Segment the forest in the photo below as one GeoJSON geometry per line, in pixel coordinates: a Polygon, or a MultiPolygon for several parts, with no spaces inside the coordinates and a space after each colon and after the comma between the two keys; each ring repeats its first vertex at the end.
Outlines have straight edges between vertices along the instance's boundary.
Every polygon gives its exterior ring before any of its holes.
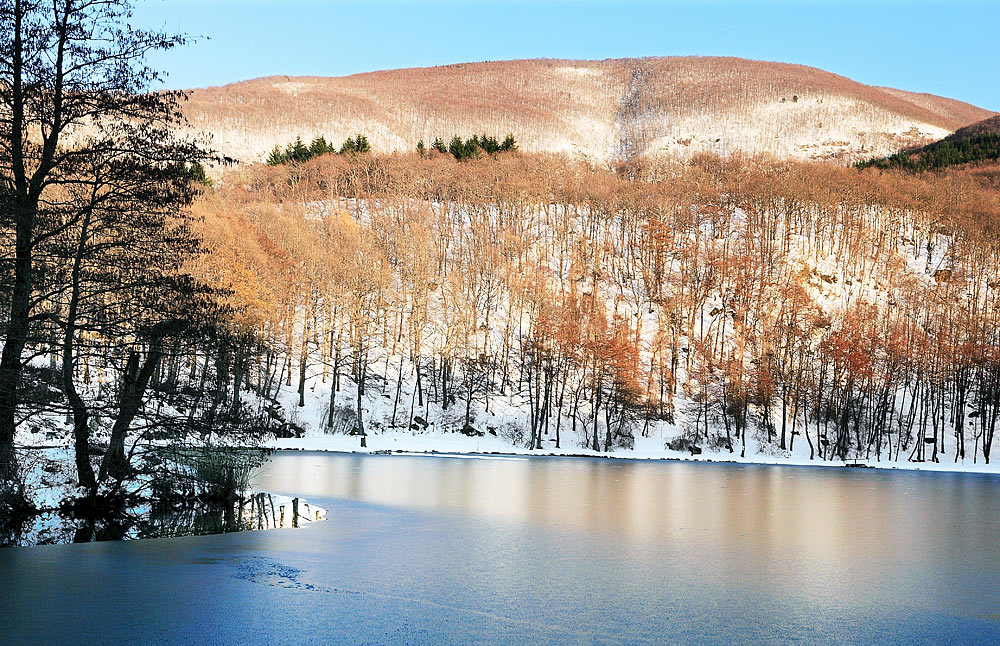
{"type": "Polygon", "coordinates": [[[875,166],[882,168],[898,168],[914,171],[922,171],[1000,158],[1000,134],[984,134],[955,141],[943,140],[912,153],[898,153],[884,159],[864,161],[858,164],[860,168],[875,166]]]}
{"type": "Polygon", "coordinates": [[[215,360],[242,366],[229,394],[246,387],[261,407],[293,391],[291,410],[317,405],[306,392],[326,388],[321,428],[364,436],[373,429],[419,433],[436,420],[438,430],[480,435],[487,429],[525,447],[579,446],[602,452],[626,448],[664,423],[681,431],[669,448],[754,455],[788,451],[805,442],[810,460],[990,460],[1000,405],[997,171],[989,168],[920,175],[753,158],[701,156],[686,164],[646,161],[607,170],[553,156],[518,154],[462,162],[435,154],[320,158],[288,167],[251,166],[233,171],[193,205],[208,253],[199,260],[198,275],[228,289],[246,345],[215,360]],[[488,428],[498,409],[521,422],[488,428]]]}
{"type": "Polygon", "coordinates": [[[883,158],[877,158],[861,161],[855,165],[859,168],[877,167],[884,169],[901,169],[913,172],[920,172],[933,169],[938,170],[952,166],[983,162],[995,163],[1000,157],[1000,117],[995,116],[962,128],[941,140],[918,148],[905,150],[883,158]]]}

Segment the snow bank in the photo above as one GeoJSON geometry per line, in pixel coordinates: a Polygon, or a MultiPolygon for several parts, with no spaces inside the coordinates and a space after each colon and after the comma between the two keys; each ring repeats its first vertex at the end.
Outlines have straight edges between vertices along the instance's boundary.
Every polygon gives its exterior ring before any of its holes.
{"type": "Polygon", "coordinates": [[[1000,467],[994,464],[986,465],[981,461],[944,459],[938,463],[928,462],[857,460],[849,461],[809,459],[807,454],[790,451],[783,455],[767,455],[754,453],[751,457],[741,458],[737,445],[734,451],[706,452],[696,456],[684,451],[674,451],[665,447],[661,438],[636,437],[634,450],[615,449],[610,452],[600,452],[580,446],[564,446],[556,449],[552,440],[546,440],[543,449],[533,450],[513,445],[496,436],[468,437],[458,433],[430,433],[418,434],[387,432],[367,435],[365,448],[360,447],[360,438],[356,436],[313,434],[300,438],[277,439],[268,444],[271,449],[286,451],[309,451],[377,455],[393,454],[424,455],[459,458],[470,457],[489,459],[523,456],[550,456],[645,460],[663,460],[804,466],[849,467],[935,471],[952,471],[986,473],[1000,473],[1000,467]]]}

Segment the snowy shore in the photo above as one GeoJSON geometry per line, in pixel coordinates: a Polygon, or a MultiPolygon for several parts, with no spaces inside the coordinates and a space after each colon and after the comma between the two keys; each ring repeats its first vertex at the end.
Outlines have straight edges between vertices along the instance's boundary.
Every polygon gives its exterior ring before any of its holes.
{"type": "Polygon", "coordinates": [[[732,454],[725,450],[692,455],[685,451],[674,451],[664,447],[663,439],[636,437],[634,450],[617,449],[610,452],[599,452],[579,446],[555,448],[554,443],[536,451],[513,445],[496,436],[468,437],[458,433],[430,433],[418,434],[385,432],[367,435],[365,448],[360,447],[360,437],[344,435],[309,434],[301,438],[275,439],[267,447],[281,451],[305,451],[356,454],[383,455],[387,454],[430,455],[471,458],[490,458],[534,456],[582,457],[633,460],[657,460],[798,466],[850,467],[947,472],[959,472],[1000,474],[1000,466],[969,459],[956,461],[950,456],[936,463],[932,462],[857,460],[812,460],[796,451],[787,455],[765,455],[754,453],[751,457],[741,458],[737,446],[732,454]]]}

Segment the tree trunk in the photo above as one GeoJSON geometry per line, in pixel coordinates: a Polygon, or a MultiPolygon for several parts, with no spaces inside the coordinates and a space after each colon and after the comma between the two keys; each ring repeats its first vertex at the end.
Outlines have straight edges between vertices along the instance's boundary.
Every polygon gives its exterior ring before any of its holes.
{"type": "Polygon", "coordinates": [[[89,495],[96,493],[96,481],[94,471],[90,462],[89,445],[90,434],[89,423],[90,415],[85,403],[76,390],[73,378],[73,340],[76,328],[71,324],[67,328],[63,351],[62,379],[64,391],[68,399],[72,413],[75,460],[77,469],[79,485],[89,490],[89,495]]]}
{"type": "Polygon", "coordinates": [[[356,369],[357,373],[356,407],[358,430],[360,434],[360,441],[362,449],[367,447],[366,433],[363,418],[363,396],[365,392],[365,378],[366,366],[363,358],[364,354],[364,349],[359,349],[356,369]]]}
{"type": "Polygon", "coordinates": [[[308,347],[308,339],[306,336],[307,332],[304,330],[299,365],[299,372],[298,395],[299,395],[298,406],[303,408],[305,405],[304,394],[307,369],[308,347]]]}
{"type": "Polygon", "coordinates": [[[358,430],[359,429],[361,446],[363,448],[367,447],[365,427],[363,421],[363,413],[362,400],[363,390],[362,381],[360,375],[357,384],[357,391],[356,406],[358,430]]]}
{"type": "Polygon", "coordinates": [[[161,324],[154,328],[149,350],[141,367],[138,353],[131,350],[125,371],[120,397],[119,412],[112,429],[108,450],[102,461],[99,476],[100,480],[114,479],[120,482],[129,474],[130,468],[124,449],[127,432],[141,408],[147,387],[151,377],[162,357],[162,342],[166,324],[161,324]]]}
{"type": "Polygon", "coordinates": [[[216,365],[216,375],[213,398],[208,415],[208,422],[210,425],[214,423],[218,409],[225,397],[230,361],[230,352],[227,343],[221,343],[219,350],[219,355],[216,365]]]}
{"type": "Polygon", "coordinates": [[[16,508],[26,505],[21,487],[15,484],[20,477],[14,446],[16,419],[17,397],[22,375],[22,354],[26,343],[29,325],[30,297],[32,286],[32,243],[34,212],[26,207],[16,211],[16,243],[14,267],[14,283],[9,316],[0,363],[0,505],[16,508]]]}
{"type": "Polygon", "coordinates": [[[231,414],[234,419],[238,417],[240,410],[241,399],[240,399],[242,383],[244,377],[247,359],[247,354],[244,342],[240,341],[236,346],[235,359],[233,364],[234,376],[233,390],[231,404],[231,414]]]}
{"type": "Polygon", "coordinates": [[[390,425],[394,428],[395,427],[396,417],[400,400],[403,377],[404,356],[400,354],[397,382],[397,386],[394,400],[393,409],[390,425]]]}
{"type": "Polygon", "coordinates": [[[20,199],[11,205],[10,211],[15,223],[14,283],[0,364],[0,508],[18,509],[28,506],[23,494],[14,446],[17,399],[22,373],[22,354],[27,340],[30,312],[30,298],[32,289],[33,235],[38,199],[28,200],[29,186],[23,155],[25,104],[23,76],[24,50],[22,35],[24,11],[19,2],[13,13],[12,49],[4,54],[10,56],[11,82],[9,89],[11,96],[10,136],[9,149],[16,193],[20,199]]]}
{"type": "Polygon", "coordinates": [[[80,286],[82,257],[87,244],[91,215],[88,211],[81,224],[80,238],[77,245],[71,277],[71,295],[68,307],[64,336],[62,366],[62,374],[63,388],[72,412],[75,459],[78,475],[79,486],[86,488],[91,496],[95,494],[97,485],[93,468],[90,461],[89,446],[90,435],[89,422],[89,412],[84,401],[75,388],[74,374],[74,361],[75,337],[80,297],[80,286]]]}
{"type": "Polygon", "coordinates": [[[332,377],[330,385],[330,393],[328,413],[326,423],[328,429],[333,427],[335,423],[336,397],[337,390],[336,385],[336,377],[332,377]]]}
{"type": "Polygon", "coordinates": [[[600,403],[600,393],[601,387],[599,382],[595,385],[593,413],[593,428],[592,447],[595,452],[599,452],[600,450],[598,439],[598,415],[600,403]]]}

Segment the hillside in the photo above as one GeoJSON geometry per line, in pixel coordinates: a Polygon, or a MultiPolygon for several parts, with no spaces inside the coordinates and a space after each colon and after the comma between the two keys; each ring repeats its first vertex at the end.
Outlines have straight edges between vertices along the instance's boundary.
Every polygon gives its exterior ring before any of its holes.
{"type": "Polygon", "coordinates": [[[636,177],[544,155],[501,154],[461,163],[446,155],[324,155],[296,165],[251,166],[230,170],[194,207],[206,251],[193,271],[232,291],[236,327],[259,344],[237,350],[241,370],[232,390],[220,379],[218,401],[237,402],[288,422],[280,446],[371,450],[562,451],[647,457],[686,454],[727,459],[835,462],[857,459],[895,465],[989,461],[1000,411],[997,192],[961,170],[942,174],[865,173],[831,164],[701,157],[688,166],[647,164],[636,177]]]}
{"type": "Polygon", "coordinates": [[[887,157],[872,159],[859,163],[858,167],[898,168],[911,171],[921,171],[978,162],[991,161],[1000,159],[1000,116],[995,116],[962,128],[941,140],[915,149],[905,150],[887,157]]]}
{"type": "Polygon", "coordinates": [[[532,60],[477,63],[375,72],[339,78],[309,77],[267,77],[220,87],[193,90],[184,110],[195,130],[213,134],[213,146],[221,153],[246,162],[262,160],[275,145],[283,145],[300,135],[307,140],[319,134],[337,142],[364,131],[377,152],[411,151],[418,141],[484,132],[502,135],[513,131],[524,151],[566,153],[600,163],[644,154],[685,159],[701,151],[726,155],[735,151],[772,154],[780,158],[856,160],[884,156],[943,137],[962,127],[993,115],[987,110],[942,97],[863,85],[847,78],[806,66],[717,57],[675,57],[594,61],[532,60]]]}

